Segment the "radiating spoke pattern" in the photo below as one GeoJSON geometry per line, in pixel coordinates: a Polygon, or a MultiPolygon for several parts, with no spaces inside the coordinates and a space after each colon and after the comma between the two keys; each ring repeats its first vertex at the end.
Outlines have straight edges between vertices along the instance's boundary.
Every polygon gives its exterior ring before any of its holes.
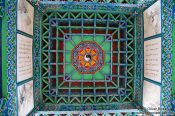
{"type": "MultiPolygon", "coordinates": [[[[73,66],[80,74],[94,74],[99,70],[101,69],[101,68],[104,64],[105,53],[102,49],[96,42],[92,41],[81,41],[78,45],[77,44],[71,52],[71,57],[68,58],[70,59],[73,66]]],[[[68,66],[71,67],[71,66],[72,65],[68,66]]],[[[90,75],[92,76],[94,75],[90,75]]],[[[65,43],[66,45],[66,42],[65,43]]]]}

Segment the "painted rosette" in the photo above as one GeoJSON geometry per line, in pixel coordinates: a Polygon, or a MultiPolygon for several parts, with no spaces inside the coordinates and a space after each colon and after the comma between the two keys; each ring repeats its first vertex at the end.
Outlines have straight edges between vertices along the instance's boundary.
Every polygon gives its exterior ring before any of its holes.
{"type": "Polygon", "coordinates": [[[99,70],[101,69],[101,68],[104,64],[104,58],[105,54],[101,47],[95,42],[91,41],[84,41],[82,42],[81,42],[77,45],[75,47],[72,51],[72,65],[77,69],[79,73],[86,74],[93,74],[99,70]]]}

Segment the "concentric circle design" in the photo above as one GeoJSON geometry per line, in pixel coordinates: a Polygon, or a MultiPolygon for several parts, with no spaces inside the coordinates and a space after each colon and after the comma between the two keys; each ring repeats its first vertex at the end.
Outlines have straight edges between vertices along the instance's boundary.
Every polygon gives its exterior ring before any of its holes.
{"type": "Polygon", "coordinates": [[[75,47],[72,51],[71,53],[72,59],[72,65],[77,69],[79,73],[86,74],[93,74],[99,70],[101,69],[101,68],[104,64],[104,60],[105,54],[101,47],[95,42],[91,41],[84,41],[82,42],[81,42],[77,45],[75,47]]]}

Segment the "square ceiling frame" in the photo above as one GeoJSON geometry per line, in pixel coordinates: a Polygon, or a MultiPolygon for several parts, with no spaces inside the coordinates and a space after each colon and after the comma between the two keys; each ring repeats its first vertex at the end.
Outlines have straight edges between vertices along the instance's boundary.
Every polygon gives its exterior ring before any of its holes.
{"type": "MultiPolygon", "coordinates": [[[[16,61],[13,59],[16,59],[15,51],[16,46],[15,42],[16,38],[15,36],[16,32],[15,28],[16,26],[16,21],[14,21],[16,18],[16,13],[15,15],[16,9],[16,1],[7,1],[6,3],[8,8],[7,9],[7,13],[6,18],[10,19],[9,20],[9,22],[7,25],[8,29],[7,34],[7,44],[10,46],[7,46],[7,52],[10,57],[7,58],[8,62],[8,69],[7,73],[8,79],[8,101],[7,101],[5,106],[8,106],[9,110],[5,109],[7,110],[4,111],[10,115],[16,115],[17,113],[16,100],[17,98],[13,96],[16,96],[15,90],[16,90],[15,86],[16,86],[15,76],[16,66],[14,65],[16,61]]],[[[34,36],[35,36],[34,45],[35,48],[34,53],[34,65],[35,73],[34,71],[35,88],[35,92],[40,94],[40,78],[39,80],[40,74],[40,69],[39,71],[40,66],[40,62],[41,60],[39,55],[40,47],[40,24],[39,26],[40,20],[38,19],[42,18],[39,16],[41,15],[37,10],[35,13],[36,18],[35,19],[35,30],[36,32],[34,36]]],[[[162,18],[163,22],[163,40],[162,40],[165,44],[161,47],[163,47],[163,55],[165,56],[169,56],[167,55],[171,54],[171,50],[164,51],[164,48],[170,47],[166,40],[172,40],[171,36],[170,37],[167,35],[171,35],[171,30],[172,24],[167,20],[165,19],[171,19],[170,15],[172,11],[172,0],[168,1],[163,0],[162,5],[163,13],[164,17],[162,18]]],[[[162,79],[163,86],[161,87],[163,88],[162,95],[162,105],[166,110],[167,112],[171,112],[171,103],[170,99],[166,99],[167,97],[170,98],[171,96],[171,90],[165,88],[169,85],[171,85],[171,80],[168,76],[172,74],[168,72],[173,72],[170,70],[172,70],[171,66],[168,65],[170,61],[166,62],[166,57],[161,58],[163,59],[164,64],[162,65],[165,70],[163,72],[164,77],[162,79]]],[[[47,107],[43,106],[40,96],[39,97],[36,93],[35,98],[35,107],[34,112],[36,112],[45,108],[47,111],[47,107]]],[[[139,42],[140,44],[141,35],[137,34],[139,38],[137,42],[139,42]]],[[[139,68],[140,71],[143,65],[136,64],[139,68]]],[[[138,59],[139,58],[143,57],[141,55],[137,55],[138,59]]],[[[50,113],[42,112],[42,114],[52,114],[50,113]]],[[[50,110],[58,109],[55,107],[54,109],[53,106],[50,110]]],[[[143,75],[139,74],[141,75],[137,75],[137,79],[138,78],[143,75]]],[[[141,95],[136,93],[136,97],[141,95]]],[[[140,50],[141,46],[136,49],[140,50]]],[[[141,25],[136,25],[139,27],[143,24],[139,24],[141,25]]],[[[138,102],[142,103],[137,98],[138,102]]],[[[141,51],[136,51],[138,53],[141,51]]],[[[114,113],[117,114],[121,114],[119,113],[114,113]]],[[[139,83],[138,86],[140,87],[139,83]]],[[[106,114],[107,112],[103,113],[106,114]]],[[[138,70],[137,73],[139,73],[138,70]]]]}
{"type": "MultiPolygon", "coordinates": [[[[117,13],[113,13],[93,12],[91,11],[86,13],[85,11],[80,11],[82,12],[76,11],[69,11],[68,9],[68,13],[65,15],[62,14],[67,12],[64,11],[66,10],[61,11],[59,10],[60,11],[55,11],[51,13],[51,11],[48,11],[48,15],[46,11],[46,14],[42,16],[47,19],[42,20],[43,23],[42,23],[40,27],[46,28],[44,30],[42,38],[44,38],[45,45],[48,45],[48,42],[46,42],[48,40],[46,40],[49,33],[49,29],[47,29],[47,28],[49,21],[47,24],[47,20],[54,18],[63,19],[68,19],[69,22],[72,20],[74,20],[77,18],[84,19],[82,18],[83,16],[88,19],[89,21],[91,17],[95,18],[95,23],[97,20],[104,20],[108,21],[108,18],[112,18],[110,20],[114,22],[117,21],[119,26],[117,29],[119,30],[114,31],[113,34],[115,33],[119,33],[120,31],[119,29],[125,28],[127,27],[126,32],[128,37],[124,38],[120,37],[116,37],[116,40],[115,40],[119,45],[119,40],[118,42],[117,38],[122,38],[121,41],[129,41],[127,46],[131,51],[131,53],[129,53],[129,50],[127,54],[130,54],[127,60],[131,58],[132,56],[132,59],[136,59],[134,57],[135,47],[136,47],[134,41],[135,43],[135,38],[130,32],[134,33],[136,27],[132,21],[136,21],[135,15],[128,13],[123,14],[117,13]],[[125,24],[126,20],[128,24],[128,28],[125,24]],[[134,48],[134,50],[130,45],[132,44],[134,48]],[[111,14],[115,14],[115,16],[114,16],[111,14]],[[128,16],[128,20],[127,18],[128,16]],[[132,52],[133,50],[134,52],[132,52]],[[45,24],[47,25],[44,25],[45,24]]],[[[46,79],[44,82],[44,84],[46,84],[44,88],[46,89],[46,90],[42,90],[47,92],[47,90],[46,88],[49,87],[49,81],[46,79]]],[[[51,102],[50,104],[48,103],[49,106],[52,103],[57,103],[50,99],[54,99],[52,98],[50,98],[47,94],[43,95],[48,97],[47,101],[48,100],[51,100],[51,102]]],[[[132,64],[130,68],[130,69],[135,70],[133,65],[134,65],[132,61],[136,61],[134,60],[133,60],[128,61],[132,64]]],[[[84,99],[86,101],[88,101],[87,100],[92,102],[91,105],[92,103],[93,104],[91,97],[84,99]]],[[[117,108],[109,105],[111,109],[120,109],[118,105],[117,108]]],[[[71,89],[70,85],[71,85],[69,82],[68,92],[70,94],[71,89]]],[[[61,97],[60,99],[59,97],[59,101],[66,101],[65,98],[61,97]]],[[[102,96],[98,98],[102,100],[103,100],[107,103],[103,96],[102,96]]],[[[107,91],[108,91],[108,83],[104,84],[107,91]]],[[[77,100],[77,98],[73,97],[72,99],[77,101],[81,101],[82,100],[77,100]]],[[[133,100],[129,99],[130,103],[128,102],[125,103],[128,104],[132,103],[133,100]]],[[[61,110],[65,109],[66,111],[65,107],[61,107],[60,110],[61,110]]],[[[131,77],[131,79],[132,80],[127,82],[132,82],[134,84],[133,81],[134,81],[131,77]]],[[[132,92],[133,92],[132,96],[134,96],[134,88],[133,88],[132,92]]],[[[84,105],[82,104],[82,107],[77,108],[79,109],[83,108],[85,104],[84,105]]],[[[82,92],[82,89],[78,87],[75,89],[80,89],[82,92]]],[[[67,29],[70,30],[71,29],[69,24],[69,27],[66,27],[70,29],[67,29]]],[[[45,72],[48,72],[47,68],[43,68],[46,69],[45,72]]],[[[94,106],[92,105],[93,107],[90,108],[94,110],[94,106]]],[[[84,27],[79,26],[83,29],[86,27],[84,27]]],[[[47,48],[46,46],[43,46],[43,48],[47,48]]],[[[115,52],[121,54],[122,54],[117,51],[115,52]]],[[[56,90],[53,91],[57,94],[56,90]]],[[[82,99],[83,99],[81,96],[78,96],[82,99]]],[[[63,106],[66,106],[66,104],[63,104],[63,106]]],[[[134,74],[129,73],[133,76],[134,74]]],[[[130,87],[132,86],[134,87],[134,85],[131,85],[130,87]]],[[[123,99],[128,99],[127,97],[123,99]]],[[[62,30],[59,32],[63,32],[62,30]]],[[[116,36],[120,36],[119,34],[116,36]]],[[[74,109],[76,108],[72,108],[72,110],[74,109]]],[[[94,96],[96,93],[95,91],[94,96]]],[[[122,103],[118,103],[121,104],[122,106],[122,103]]],[[[95,108],[98,109],[96,106],[95,108]]],[[[42,47],[41,50],[43,50],[42,47]]],[[[120,52],[125,52],[123,51],[122,51],[120,52]]],[[[48,61],[46,60],[45,60],[43,61],[48,61]]],[[[120,66],[119,63],[118,66],[120,66]]],[[[129,85],[127,85],[128,87],[129,87],[129,85]]],[[[80,92],[78,93],[83,93],[81,92],[80,92]]],[[[109,95],[107,94],[106,94],[107,96],[109,95]]],[[[116,101],[117,99],[115,97],[116,101]]],[[[94,24],[93,27],[94,29],[94,24]]],[[[42,39],[41,42],[42,44],[42,39]]],[[[127,73],[129,74],[128,71],[127,73]]],[[[115,100],[112,98],[110,99],[112,99],[115,100]]],[[[84,103],[82,102],[81,102],[80,103],[84,103]]],[[[112,27],[111,29],[113,29],[112,27]]],[[[65,31],[67,32],[69,31],[65,31]]],[[[112,33],[111,31],[110,33],[112,33]]],[[[117,83],[119,83],[118,81],[117,83]]],[[[81,83],[80,85],[82,85],[81,83]]],[[[121,91],[123,91],[122,89],[121,91]]],[[[119,48],[120,50],[120,47],[119,48]]],[[[58,106],[59,108],[59,105],[58,106]]]]}

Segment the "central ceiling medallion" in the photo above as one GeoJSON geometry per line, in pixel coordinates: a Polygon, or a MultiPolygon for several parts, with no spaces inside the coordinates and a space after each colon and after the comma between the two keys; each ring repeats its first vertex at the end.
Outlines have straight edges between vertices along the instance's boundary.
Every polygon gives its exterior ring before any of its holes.
{"type": "Polygon", "coordinates": [[[82,42],[81,42],[73,48],[72,53],[71,51],[72,60],[71,58],[72,62],[71,60],[73,66],[77,69],[79,73],[84,74],[93,74],[99,70],[101,69],[101,68],[104,64],[104,60],[105,54],[101,47],[95,42],[91,41],[84,41],[82,42]]]}

